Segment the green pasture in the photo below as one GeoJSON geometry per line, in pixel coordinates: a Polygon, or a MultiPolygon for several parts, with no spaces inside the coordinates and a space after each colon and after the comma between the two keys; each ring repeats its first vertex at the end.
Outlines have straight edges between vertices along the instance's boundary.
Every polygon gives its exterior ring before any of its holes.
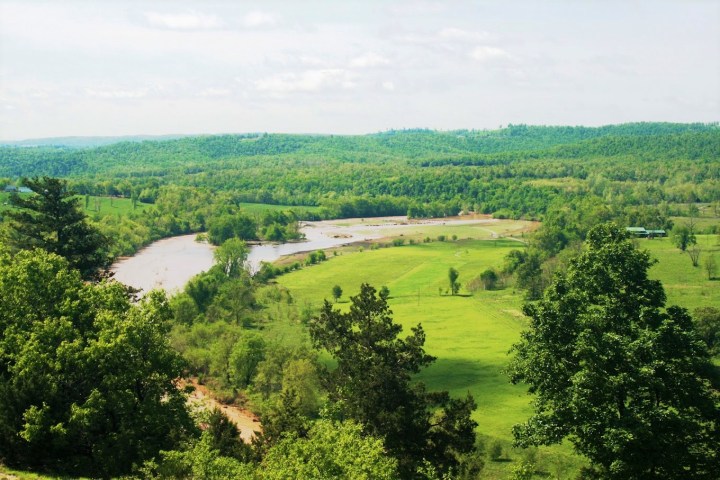
{"type": "Polygon", "coordinates": [[[711,306],[720,307],[720,279],[709,280],[704,265],[708,256],[714,256],[719,267],[716,275],[720,277],[720,235],[698,235],[697,239],[700,250],[699,267],[693,267],[690,257],[687,252],[681,252],[672,242],[670,238],[638,239],[639,248],[647,249],[658,262],[650,271],[650,276],[661,281],[667,295],[668,305],[678,305],[686,308],[691,311],[697,307],[711,306]]]}
{"type": "MultiPolygon", "coordinates": [[[[104,216],[114,214],[126,215],[133,212],[140,212],[151,205],[139,202],[137,202],[135,209],[130,198],[98,196],[89,196],[86,203],[86,197],[78,194],[77,198],[84,213],[90,217],[96,216],[104,216]]],[[[4,192],[0,192],[0,204],[4,208],[9,208],[9,193],[4,192]]],[[[30,194],[20,194],[24,196],[30,194]]]]}
{"type": "MultiPolygon", "coordinates": [[[[473,418],[479,423],[478,431],[489,443],[502,441],[509,455],[517,459],[520,453],[510,450],[512,425],[528,418],[531,413],[530,400],[525,387],[511,385],[503,372],[508,360],[507,352],[527,323],[520,311],[522,302],[521,295],[510,288],[493,291],[480,291],[471,296],[463,285],[489,267],[501,268],[503,259],[507,252],[522,245],[508,238],[494,241],[470,240],[425,243],[343,254],[322,263],[279,277],[279,283],[290,290],[297,303],[312,303],[316,308],[326,299],[332,299],[331,290],[334,285],[340,285],[344,292],[336,308],[348,308],[350,297],[358,292],[361,283],[370,283],[378,289],[385,284],[390,290],[389,302],[396,322],[402,324],[406,332],[416,324],[421,323],[427,335],[426,350],[439,359],[419,377],[433,390],[448,389],[453,396],[463,396],[470,392],[479,404],[473,418]],[[463,287],[457,296],[448,295],[448,270],[451,266],[458,270],[463,287]]],[[[541,450],[540,458],[553,457],[575,469],[581,460],[572,455],[568,445],[541,450]]],[[[484,471],[488,478],[504,477],[515,462],[489,462],[484,471]]],[[[547,472],[552,470],[549,461],[544,461],[547,472]]]]}
{"type": "MultiPolygon", "coordinates": [[[[704,216],[705,217],[693,218],[692,221],[693,227],[695,232],[706,233],[710,232],[712,228],[720,228],[720,217],[704,216]]],[[[670,218],[675,226],[688,225],[691,220],[687,217],[679,217],[671,216],[670,218]]]]}
{"type": "Polygon", "coordinates": [[[96,196],[89,196],[86,203],[86,196],[78,196],[82,208],[86,215],[90,217],[98,216],[99,217],[116,214],[123,216],[133,213],[140,213],[146,208],[150,207],[150,204],[143,203],[138,201],[134,208],[131,198],[96,196]]]}

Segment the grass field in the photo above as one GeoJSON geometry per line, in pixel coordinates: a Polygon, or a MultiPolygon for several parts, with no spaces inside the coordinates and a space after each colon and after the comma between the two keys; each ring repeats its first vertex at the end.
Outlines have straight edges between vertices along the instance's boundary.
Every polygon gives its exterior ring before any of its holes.
{"type": "MultiPolygon", "coordinates": [[[[97,196],[89,196],[87,206],[85,202],[85,196],[79,195],[78,198],[83,212],[90,217],[98,215],[103,216],[111,214],[118,214],[125,215],[134,211],[139,212],[148,207],[149,204],[138,202],[134,210],[132,200],[128,198],[97,196]]],[[[8,208],[9,194],[4,192],[0,192],[0,205],[8,208]]]]}
{"type": "MultiPolygon", "coordinates": [[[[278,283],[289,289],[297,303],[319,306],[323,300],[332,298],[331,290],[334,285],[340,285],[344,293],[336,308],[348,308],[350,297],[358,292],[360,283],[367,282],[378,288],[385,284],[390,290],[390,304],[395,320],[407,330],[420,322],[427,333],[426,350],[439,359],[419,376],[432,389],[447,389],[456,397],[471,391],[479,406],[473,417],[479,422],[478,433],[490,442],[498,440],[510,447],[512,425],[526,419],[531,414],[530,401],[523,386],[512,386],[502,372],[508,360],[507,352],[527,323],[520,312],[522,296],[510,288],[496,291],[481,291],[471,296],[463,288],[458,296],[447,295],[448,282],[447,273],[450,267],[458,269],[462,285],[488,267],[501,267],[503,257],[510,249],[522,247],[518,242],[507,239],[491,240],[465,240],[425,243],[372,250],[348,251],[323,263],[280,277],[278,283]]],[[[658,262],[650,271],[651,277],[662,280],[668,296],[668,304],[676,304],[692,310],[697,306],[720,306],[720,281],[708,279],[703,266],[704,256],[714,254],[720,262],[720,250],[716,235],[697,236],[702,250],[700,267],[693,267],[687,253],[681,253],[669,239],[639,240],[638,246],[649,250],[658,262]]],[[[570,445],[539,449],[539,464],[552,477],[564,470],[563,478],[572,478],[584,461],[573,454],[570,445]]],[[[505,462],[487,462],[484,474],[487,478],[505,478],[517,461],[505,462]]],[[[510,451],[510,456],[516,461],[524,454],[519,451],[510,451]]],[[[462,238],[461,231],[473,227],[457,226],[458,238],[462,238]]],[[[291,336],[290,330],[284,330],[282,335],[291,336]]],[[[451,229],[442,233],[450,236],[451,229]]]]}
{"type": "MultiPolygon", "coordinates": [[[[390,290],[390,304],[396,322],[402,324],[406,332],[417,323],[421,323],[427,335],[426,350],[439,359],[419,376],[433,390],[448,389],[453,396],[463,396],[468,392],[472,393],[479,405],[473,417],[479,422],[478,432],[490,442],[500,440],[509,451],[512,425],[526,419],[531,413],[528,396],[524,387],[511,385],[503,372],[508,360],[507,351],[517,339],[526,322],[520,311],[522,297],[511,289],[478,292],[473,297],[462,288],[458,297],[444,293],[448,286],[448,270],[451,266],[460,272],[459,279],[463,285],[488,267],[501,268],[504,254],[510,250],[522,246],[516,241],[501,239],[496,241],[462,240],[455,242],[435,242],[350,253],[331,258],[326,262],[281,277],[278,282],[288,288],[297,302],[312,302],[318,307],[325,298],[330,299],[333,285],[340,285],[344,292],[337,308],[348,308],[350,297],[358,292],[360,283],[367,282],[378,288],[385,284],[390,290]]],[[[568,446],[541,449],[540,455],[552,456],[576,469],[582,460],[572,455],[568,446]]],[[[484,471],[488,478],[503,478],[516,462],[489,462],[484,471]]],[[[511,457],[519,458],[520,452],[508,452],[511,457]]],[[[548,470],[551,462],[545,461],[548,470]]]]}
{"type": "MultiPolygon", "coordinates": [[[[709,280],[704,265],[708,256],[714,256],[720,266],[720,247],[718,235],[697,235],[697,241],[701,250],[698,267],[694,267],[688,254],[680,251],[672,242],[670,238],[659,238],[651,240],[638,240],[639,247],[648,250],[658,262],[650,271],[650,276],[662,282],[668,298],[668,305],[675,304],[686,308],[691,311],[697,307],[709,306],[720,307],[720,279],[709,280]]],[[[717,275],[720,276],[720,268],[717,275]]]]}

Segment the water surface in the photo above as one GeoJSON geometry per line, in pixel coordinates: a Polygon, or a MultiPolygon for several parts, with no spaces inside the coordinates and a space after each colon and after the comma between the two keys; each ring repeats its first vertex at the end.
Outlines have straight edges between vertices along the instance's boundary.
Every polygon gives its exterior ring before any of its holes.
{"type": "MultiPolygon", "coordinates": [[[[178,291],[194,276],[209,269],[213,264],[213,246],[205,242],[195,242],[196,234],[190,234],[162,239],[140,250],[133,256],[118,260],[111,268],[117,280],[146,292],[154,288],[161,288],[172,294],[178,291]]],[[[491,223],[495,220],[426,220],[409,222],[406,217],[384,217],[379,218],[340,220],[302,223],[300,230],[306,237],[306,241],[274,244],[251,245],[248,261],[250,271],[256,271],[262,261],[273,262],[283,256],[304,252],[327,249],[360,241],[380,238],[388,235],[390,230],[415,227],[419,224],[438,225],[442,224],[451,225],[491,223]]]]}

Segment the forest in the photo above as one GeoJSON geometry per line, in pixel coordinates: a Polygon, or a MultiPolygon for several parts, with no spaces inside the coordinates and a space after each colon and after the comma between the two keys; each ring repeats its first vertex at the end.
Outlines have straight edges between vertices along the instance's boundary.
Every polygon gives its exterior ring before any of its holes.
{"type": "Polygon", "coordinates": [[[30,146],[0,145],[0,186],[4,186],[0,239],[0,466],[50,476],[120,478],[385,478],[389,479],[562,478],[714,478],[720,469],[720,317],[716,252],[720,251],[720,127],[716,124],[635,123],[600,127],[509,126],[496,130],[401,130],[360,136],[253,134],[30,146]],[[419,227],[417,232],[284,259],[251,272],[247,267],[248,248],[255,243],[301,241],[303,221],[399,216],[410,219],[464,217],[492,220],[484,231],[466,226],[419,227]],[[194,277],[180,293],[140,292],[113,280],[107,269],[118,256],[131,255],[156,239],[195,232],[216,246],[214,267],[194,277]],[[194,383],[209,388],[217,402],[254,412],[262,425],[249,444],[222,410],[193,408],[188,402],[194,383]],[[634,239],[625,227],[662,231],[664,238],[634,239]]]}

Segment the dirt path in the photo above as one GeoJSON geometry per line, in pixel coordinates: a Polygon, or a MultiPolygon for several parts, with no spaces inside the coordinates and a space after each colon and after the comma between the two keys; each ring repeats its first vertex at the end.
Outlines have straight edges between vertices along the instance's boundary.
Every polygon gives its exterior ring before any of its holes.
{"type": "Polygon", "coordinates": [[[248,410],[240,408],[236,406],[223,404],[219,402],[213,397],[211,392],[205,386],[198,383],[197,378],[192,377],[189,381],[182,382],[181,387],[192,385],[195,389],[189,396],[188,403],[195,405],[201,405],[208,409],[218,408],[237,426],[240,431],[240,435],[244,442],[250,443],[256,432],[261,432],[262,428],[257,416],[248,410]]]}

